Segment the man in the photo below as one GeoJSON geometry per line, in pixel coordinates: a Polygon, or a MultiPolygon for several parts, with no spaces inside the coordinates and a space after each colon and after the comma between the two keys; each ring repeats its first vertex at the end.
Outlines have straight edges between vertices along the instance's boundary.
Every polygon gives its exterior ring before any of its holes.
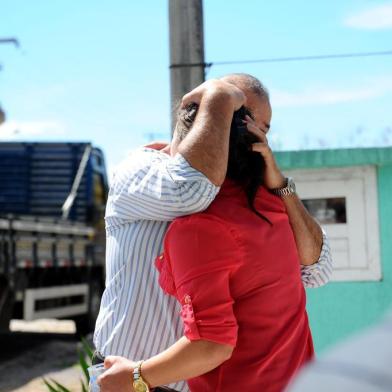
{"type": "MultiPolygon", "coordinates": [[[[265,136],[269,128],[271,111],[267,92],[256,79],[248,75],[230,75],[225,78],[206,82],[184,97],[182,106],[194,102],[199,105],[198,115],[190,132],[181,142],[181,126],[176,127],[170,147],[170,156],[150,149],[145,149],[136,153],[119,168],[110,191],[106,215],[107,235],[107,280],[93,341],[101,356],[118,355],[134,359],[142,359],[162,351],[176,341],[182,334],[182,328],[175,299],[164,295],[157,283],[157,273],[153,266],[153,260],[162,250],[162,241],[169,221],[176,217],[200,211],[208,207],[217,193],[225,177],[227,164],[229,131],[233,112],[245,104],[254,115],[256,122],[252,125],[263,141],[256,146],[266,161],[266,186],[271,189],[285,188],[286,180],[278,168],[265,136]]],[[[308,214],[297,196],[293,192],[285,202],[302,264],[302,280],[306,287],[317,287],[327,282],[331,272],[331,263],[328,246],[319,226],[308,214]]],[[[174,386],[178,390],[188,390],[183,382],[174,386]]]]}

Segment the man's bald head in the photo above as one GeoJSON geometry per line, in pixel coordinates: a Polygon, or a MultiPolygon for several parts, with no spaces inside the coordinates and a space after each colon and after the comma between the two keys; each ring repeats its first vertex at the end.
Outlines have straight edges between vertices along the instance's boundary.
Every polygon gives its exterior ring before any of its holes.
{"type": "Polygon", "coordinates": [[[232,73],[234,74],[229,74],[221,78],[222,81],[233,84],[244,92],[246,99],[245,107],[249,110],[258,127],[266,133],[267,133],[270,127],[272,112],[267,88],[255,77],[249,74],[243,73],[232,73]]]}
{"type": "Polygon", "coordinates": [[[243,73],[233,73],[224,76],[220,79],[226,82],[231,83],[238,87],[244,91],[249,91],[259,97],[269,101],[269,95],[268,91],[264,85],[255,77],[249,74],[243,73]]]}
{"type": "MultiPolygon", "coordinates": [[[[244,73],[232,73],[219,79],[225,82],[232,84],[241,89],[244,93],[246,97],[246,107],[260,129],[267,133],[270,127],[271,115],[271,106],[269,100],[269,93],[265,86],[254,76],[244,73]]],[[[177,121],[176,128],[173,135],[177,143],[183,140],[189,132],[192,127],[198,111],[198,105],[192,104],[183,109],[179,104],[177,114],[177,121]]]]}

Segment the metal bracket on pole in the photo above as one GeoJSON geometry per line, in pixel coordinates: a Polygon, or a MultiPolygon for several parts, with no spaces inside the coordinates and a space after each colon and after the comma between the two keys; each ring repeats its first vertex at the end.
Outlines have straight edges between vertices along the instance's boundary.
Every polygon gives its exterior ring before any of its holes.
{"type": "Polygon", "coordinates": [[[0,44],[13,44],[16,48],[20,48],[20,44],[18,40],[16,38],[10,37],[12,38],[0,38],[0,44]]]}

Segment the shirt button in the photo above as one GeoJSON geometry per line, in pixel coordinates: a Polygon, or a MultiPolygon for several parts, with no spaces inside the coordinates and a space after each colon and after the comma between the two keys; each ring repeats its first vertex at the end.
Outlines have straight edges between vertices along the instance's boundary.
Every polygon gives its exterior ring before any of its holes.
{"type": "Polygon", "coordinates": [[[185,303],[190,304],[191,303],[191,299],[189,295],[186,295],[184,299],[185,303]]]}

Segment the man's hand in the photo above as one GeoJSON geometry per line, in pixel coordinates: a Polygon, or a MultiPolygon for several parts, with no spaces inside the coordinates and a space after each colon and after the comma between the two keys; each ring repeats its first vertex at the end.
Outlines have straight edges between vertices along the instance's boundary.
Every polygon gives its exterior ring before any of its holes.
{"type": "Polygon", "coordinates": [[[104,366],[106,370],[103,374],[99,376],[97,381],[100,386],[101,392],[134,392],[133,385],[133,370],[136,366],[136,363],[127,359],[123,357],[115,356],[109,356],[105,358],[104,366]]]}
{"type": "Polygon", "coordinates": [[[229,95],[232,99],[234,111],[238,109],[245,104],[246,100],[245,95],[241,89],[230,83],[225,82],[221,80],[216,79],[212,79],[203,83],[185,95],[182,99],[181,105],[183,108],[191,103],[195,103],[199,105],[201,101],[204,94],[210,91],[220,91],[229,95]]]}
{"type": "Polygon", "coordinates": [[[257,126],[252,118],[246,115],[246,121],[247,129],[259,139],[259,142],[253,144],[252,150],[261,154],[264,159],[266,166],[264,177],[264,185],[269,189],[274,189],[281,188],[285,186],[285,178],[278,166],[272,151],[268,143],[268,140],[265,132],[259,128],[257,126]]]}

